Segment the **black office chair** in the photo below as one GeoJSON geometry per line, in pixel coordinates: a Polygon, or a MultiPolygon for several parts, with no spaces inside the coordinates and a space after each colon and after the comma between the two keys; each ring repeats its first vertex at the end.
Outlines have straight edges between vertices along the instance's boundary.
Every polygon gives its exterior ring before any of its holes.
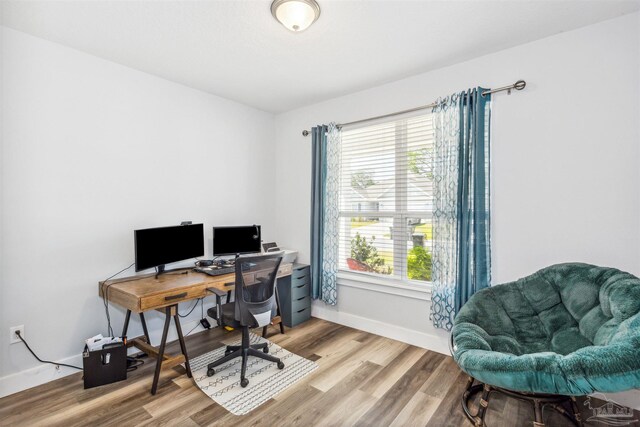
{"type": "Polygon", "coordinates": [[[276,363],[279,369],[284,369],[284,363],[278,358],[268,355],[268,343],[250,344],[249,329],[267,326],[276,314],[277,309],[276,298],[276,277],[282,258],[282,253],[275,253],[266,255],[237,257],[235,264],[235,301],[208,310],[209,316],[220,319],[223,324],[236,328],[242,328],[242,342],[240,346],[227,346],[225,356],[209,364],[207,368],[207,375],[211,376],[216,373],[214,368],[237,357],[242,357],[241,378],[241,386],[246,387],[250,381],[245,378],[248,357],[253,356],[276,363]]]}

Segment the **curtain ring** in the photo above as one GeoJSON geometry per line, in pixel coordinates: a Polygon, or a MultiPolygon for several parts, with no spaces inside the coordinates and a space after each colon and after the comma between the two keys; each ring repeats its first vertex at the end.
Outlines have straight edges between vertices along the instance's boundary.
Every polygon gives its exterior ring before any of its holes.
{"type": "Polygon", "coordinates": [[[434,104],[434,108],[433,106],[432,112],[437,112],[441,110],[443,101],[441,97],[439,97],[435,100],[434,104]]]}

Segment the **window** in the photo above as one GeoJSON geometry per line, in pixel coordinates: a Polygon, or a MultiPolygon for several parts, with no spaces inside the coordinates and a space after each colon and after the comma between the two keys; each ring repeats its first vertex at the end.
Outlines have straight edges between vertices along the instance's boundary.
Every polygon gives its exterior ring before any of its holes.
{"type": "Polygon", "coordinates": [[[343,131],[341,158],[340,242],[340,270],[370,274],[402,281],[416,281],[423,284],[431,281],[432,213],[433,176],[432,172],[433,134],[432,115],[428,114],[415,117],[343,131]]]}

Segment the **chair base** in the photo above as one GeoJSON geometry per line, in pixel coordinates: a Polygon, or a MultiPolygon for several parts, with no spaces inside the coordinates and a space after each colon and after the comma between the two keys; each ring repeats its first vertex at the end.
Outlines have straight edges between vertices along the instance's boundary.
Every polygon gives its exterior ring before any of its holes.
{"type": "Polygon", "coordinates": [[[215,373],[215,367],[219,366],[238,357],[242,357],[241,374],[241,380],[240,384],[244,388],[250,383],[246,376],[247,360],[249,356],[252,356],[276,363],[279,369],[284,369],[284,364],[280,359],[268,354],[268,343],[250,344],[249,337],[249,327],[242,327],[242,345],[238,346],[227,346],[223,357],[211,363],[207,367],[207,376],[212,377],[215,373]]]}
{"type": "Polygon", "coordinates": [[[583,426],[579,409],[576,402],[575,397],[559,395],[530,393],[524,393],[500,388],[480,383],[474,385],[475,380],[473,377],[469,377],[466,390],[463,394],[461,404],[466,417],[477,427],[487,426],[484,419],[486,415],[490,397],[492,393],[500,393],[504,395],[531,403],[534,410],[534,419],[532,422],[532,427],[544,427],[543,411],[546,406],[549,406],[565,417],[575,425],[579,427],[583,426]],[[477,412],[474,414],[469,407],[469,403],[475,395],[482,392],[477,412]],[[568,412],[562,405],[568,402],[572,409],[573,413],[568,412]]]}

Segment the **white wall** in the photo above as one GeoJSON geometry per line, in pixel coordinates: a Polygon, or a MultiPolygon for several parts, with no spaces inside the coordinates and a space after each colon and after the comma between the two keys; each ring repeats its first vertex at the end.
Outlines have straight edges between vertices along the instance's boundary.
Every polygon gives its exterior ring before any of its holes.
{"type": "MultiPolygon", "coordinates": [[[[211,253],[211,225],[262,223],[265,239],[275,238],[273,205],[274,157],[272,146],[274,131],[272,115],[63,47],[7,28],[1,28],[2,89],[1,200],[2,224],[0,303],[0,396],[25,385],[20,372],[38,365],[21,344],[9,345],[9,326],[24,324],[27,340],[41,356],[56,361],[80,354],[84,338],[107,331],[103,305],[97,294],[97,283],[133,262],[133,229],[176,224],[183,220],[206,223],[206,249],[211,253]]],[[[44,375],[53,377],[54,368],[49,366],[25,372],[33,385],[44,375]]],[[[121,330],[124,312],[112,306],[111,313],[115,331],[121,330]]],[[[152,335],[158,336],[163,316],[150,313],[152,335]]],[[[183,324],[188,325],[201,316],[199,307],[183,324]]],[[[137,318],[130,333],[141,333],[137,318]]]]}
{"type": "MultiPolygon", "coordinates": [[[[278,238],[288,247],[299,249],[301,260],[309,260],[310,138],[301,137],[301,131],[319,123],[346,122],[427,104],[439,97],[474,86],[498,87],[524,78],[528,84],[525,90],[509,96],[505,93],[494,96],[492,130],[492,247],[493,283],[500,283],[528,275],[547,265],[568,261],[580,261],[615,267],[640,275],[640,198],[638,161],[640,157],[640,15],[635,13],[462,63],[282,114],[276,116],[277,172],[278,238]]],[[[334,308],[315,302],[314,314],[393,336],[393,329],[411,337],[411,341],[440,350],[445,349],[444,334],[434,331],[428,319],[429,302],[351,287],[343,284],[338,289],[339,304],[334,308]]]]}

